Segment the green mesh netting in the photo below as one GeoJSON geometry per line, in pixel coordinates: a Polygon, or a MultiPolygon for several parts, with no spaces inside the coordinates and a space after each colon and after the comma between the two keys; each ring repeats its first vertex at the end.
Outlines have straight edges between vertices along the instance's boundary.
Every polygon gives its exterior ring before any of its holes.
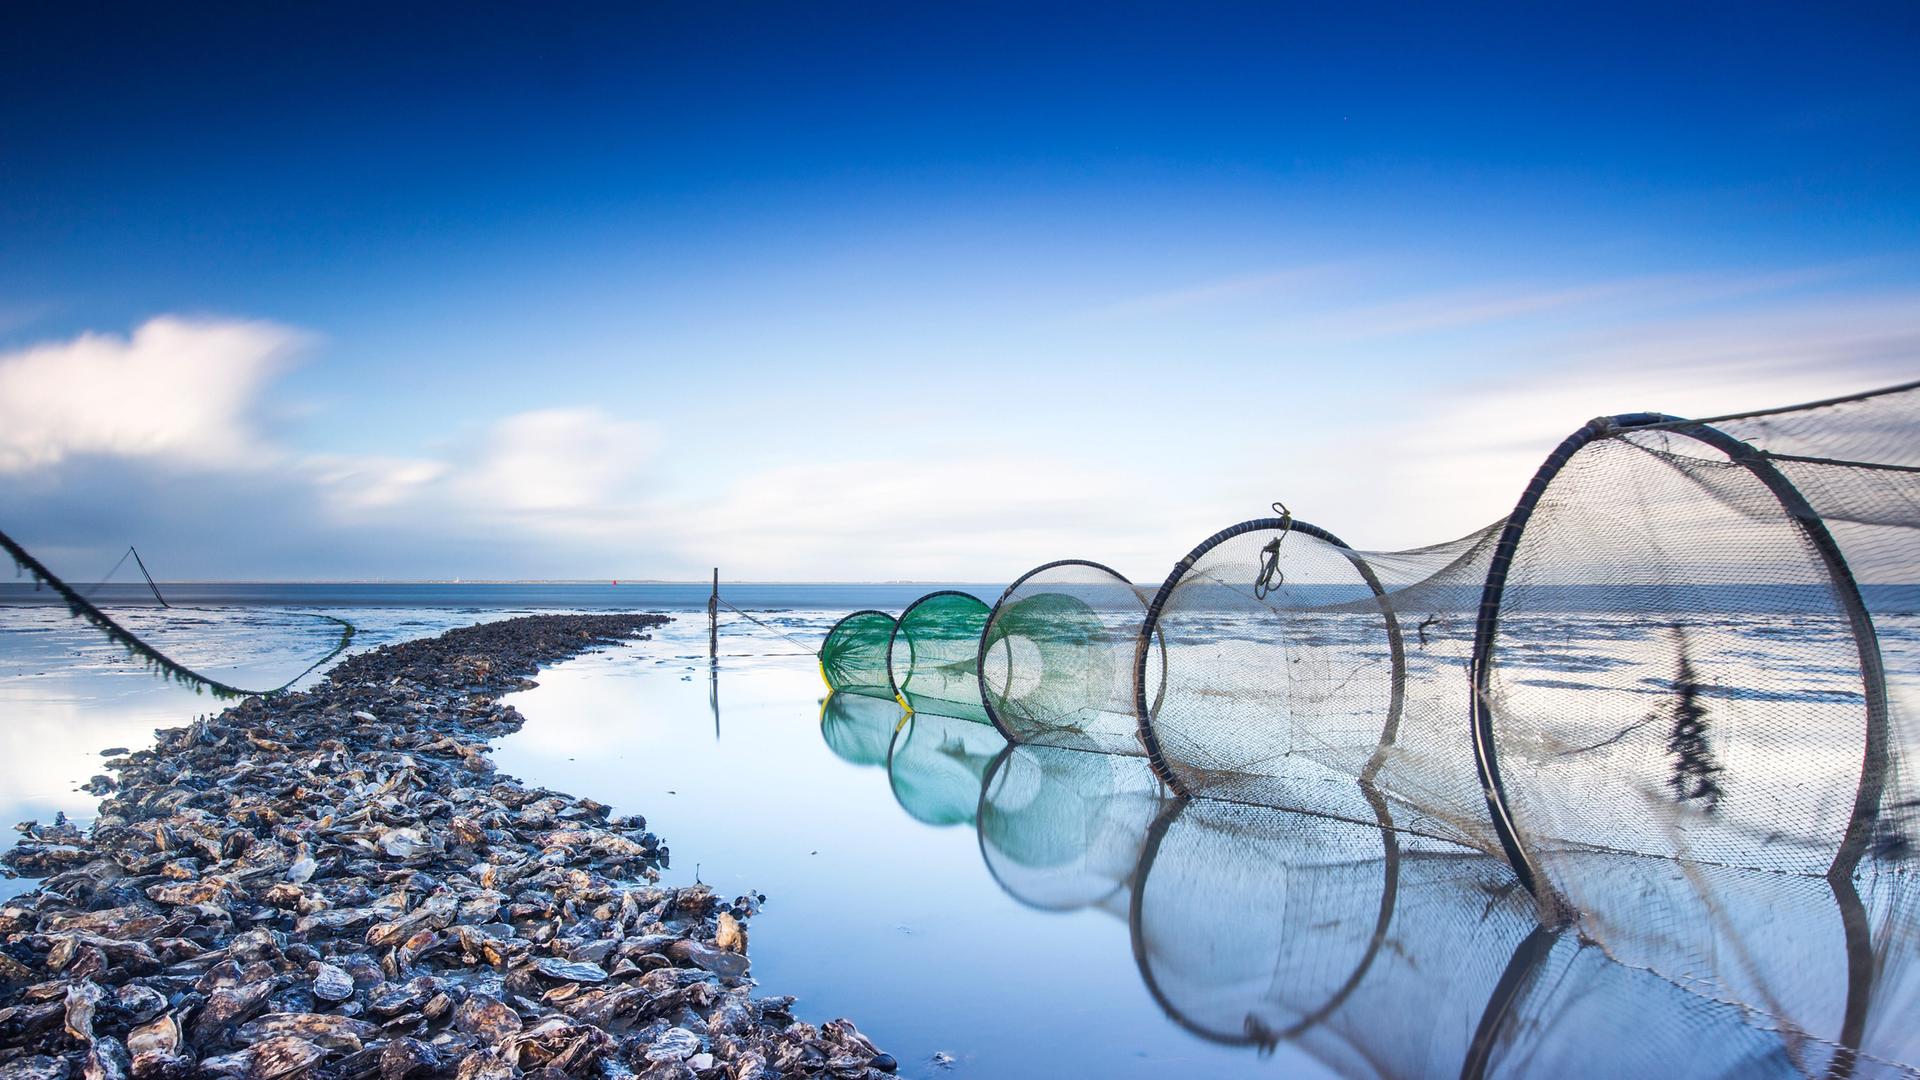
{"type": "Polygon", "coordinates": [[[1085,562],[1050,564],[1016,582],[991,612],[961,594],[935,594],[904,614],[889,655],[896,684],[923,715],[893,741],[895,793],[923,821],[965,821],[983,753],[967,736],[989,729],[932,715],[985,716],[1023,746],[994,766],[977,803],[982,857],[1010,895],[1037,906],[1126,912],[1143,976],[1168,1012],[1209,1039],[1264,1045],[1289,1039],[1350,1076],[1632,1074],[1914,1076],[1920,1041],[1908,1019],[1920,1005],[1920,799],[1912,767],[1920,721],[1920,384],[1830,402],[1694,421],[1643,413],[1595,419],[1551,454],[1509,517],[1449,543],[1403,551],[1359,550],[1286,514],[1227,528],[1194,548],[1136,614],[1121,575],[1085,562]],[[1125,769],[1128,719],[1171,801],[1125,769]],[[1156,807],[1168,807],[1142,841],[1139,822],[1156,807]]]}
{"type": "Polygon", "coordinates": [[[888,760],[889,781],[897,801],[914,819],[935,826],[973,823],[977,812],[984,776],[991,762],[1006,746],[1005,740],[989,725],[957,717],[915,711],[895,734],[888,760]]]}
{"type": "MultiPolygon", "coordinates": [[[[1133,652],[1147,604],[1140,590],[1111,568],[1081,560],[1066,560],[1041,566],[1018,579],[993,607],[979,645],[979,674],[989,717],[1009,739],[1019,743],[1126,754],[1142,754],[1135,718],[1133,652]]],[[[1159,666],[1149,663],[1150,697],[1157,688],[1159,666]]]]}
{"type": "Polygon", "coordinates": [[[822,702],[820,726],[823,739],[836,756],[851,764],[863,766],[885,766],[895,731],[906,714],[896,701],[869,696],[833,692],[822,702]]]}
{"type": "Polygon", "coordinates": [[[891,644],[890,665],[895,689],[911,709],[987,723],[989,718],[982,702],[978,669],[980,641],[989,613],[988,605],[973,595],[951,590],[932,593],[915,601],[901,615],[891,644]]]}
{"type": "Polygon", "coordinates": [[[891,615],[876,610],[861,610],[845,616],[830,629],[819,652],[822,675],[828,686],[837,692],[893,699],[897,695],[888,670],[889,647],[896,621],[891,615]]]}

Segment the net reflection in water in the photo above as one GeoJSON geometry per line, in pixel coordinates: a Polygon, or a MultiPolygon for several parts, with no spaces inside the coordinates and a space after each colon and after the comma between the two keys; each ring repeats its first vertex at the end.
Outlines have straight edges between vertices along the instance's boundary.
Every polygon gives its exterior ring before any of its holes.
{"type": "Polygon", "coordinates": [[[831,692],[822,703],[820,722],[822,738],[837,757],[851,764],[865,766],[885,766],[896,730],[906,714],[896,701],[857,694],[831,692]]]}
{"type": "Polygon", "coordinates": [[[1143,759],[1047,747],[1010,746],[999,755],[986,775],[978,823],[982,858],[1001,889],[1025,906],[1065,912],[1095,905],[1125,919],[1137,865],[1150,828],[1166,804],[1167,796],[1143,759]]]}
{"type": "Polygon", "coordinates": [[[897,802],[918,821],[937,826],[974,823],[985,773],[995,756],[1006,747],[1006,742],[991,725],[930,712],[913,712],[894,735],[888,759],[889,780],[897,802]]]}

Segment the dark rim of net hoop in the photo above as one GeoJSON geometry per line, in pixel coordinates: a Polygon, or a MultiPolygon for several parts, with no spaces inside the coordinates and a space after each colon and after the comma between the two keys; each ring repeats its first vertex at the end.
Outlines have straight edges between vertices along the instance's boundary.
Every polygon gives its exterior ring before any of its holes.
{"type": "MultiPolygon", "coordinates": [[[[821,659],[821,674],[828,687],[835,692],[839,692],[841,688],[837,686],[828,678],[825,663],[825,656],[832,644],[834,637],[844,625],[857,618],[868,616],[879,616],[892,621],[897,629],[897,619],[889,613],[875,609],[862,609],[847,614],[834,623],[823,638],[818,654],[821,659]]],[[[889,684],[891,687],[891,677],[889,671],[889,684]]],[[[891,634],[889,640],[889,652],[891,643],[891,634]]]]}
{"type": "MultiPolygon", "coordinates": [[[[1075,566],[1093,569],[1110,575],[1119,583],[1137,591],[1135,584],[1116,570],[1098,562],[1080,559],[1062,559],[1043,564],[1030,570],[1013,581],[992,605],[982,632],[976,663],[977,669],[983,675],[979,679],[982,703],[990,722],[1011,744],[1020,745],[1022,741],[1002,720],[991,702],[984,677],[989,635],[1003,608],[1021,586],[1037,575],[1049,570],[1065,566],[1075,566]]],[[[1162,690],[1164,693],[1165,653],[1163,639],[1161,652],[1162,666],[1162,690]]]]}
{"type": "Polygon", "coordinates": [[[1128,916],[1130,938],[1137,969],[1152,999],[1183,1029],[1207,1041],[1225,1045],[1257,1045],[1268,1051],[1311,1030],[1337,1011],[1359,987],[1389,938],[1388,932],[1397,904],[1401,859],[1397,833],[1386,800],[1368,785],[1363,792],[1377,819],[1371,824],[1380,830],[1382,847],[1382,888],[1374,930],[1365,951],[1344,980],[1326,1000],[1285,1029],[1277,1032],[1249,1032],[1239,1039],[1205,1029],[1182,1014],[1159,985],[1148,964],[1143,919],[1146,887],[1166,836],[1194,802],[1216,800],[1177,798],[1157,817],[1150,829],[1134,874],[1128,916]]]}
{"type": "MultiPolygon", "coordinates": [[[[888,672],[889,684],[895,695],[908,709],[912,709],[911,702],[905,698],[903,689],[894,677],[892,660],[893,648],[900,632],[900,628],[914,610],[930,600],[945,596],[959,596],[974,600],[984,609],[989,606],[975,594],[955,589],[947,589],[925,594],[908,605],[895,620],[893,630],[888,643],[888,672]]],[[[976,669],[975,678],[978,683],[978,673],[976,669]]]]}
{"type": "MultiPolygon", "coordinates": [[[[976,806],[975,819],[976,846],[985,867],[1001,891],[1023,906],[1031,909],[1044,911],[1069,910],[1073,909],[1056,909],[1032,903],[1009,887],[1000,877],[993,859],[989,857],[987,850],[986,828],[989,794],[999,773],[1019,744],[1010,741],[992,760],[983,774],[980,796],[976,806]]],[[[999,730],[999,724],[995,720],[995,727],[999,730]]]]}
{"type": "MultiPolygon", "coordinates": [[[[1024,745],[1010,741],[992,760],[983,774],[981,789],[975,812],[975,826],[976,847],[990,876],[1003,893],[1027,909],[1052,913],[1077,911],[1081,905],[1063,906],[1051,906],[1031,901],[1002,878],[995,860],[988,853],[986,832],[988,817],[988,805],[995,781],[1012,755],[1024,745]]],[[[1062,748],[1041,748],[1060,750],[1064,753],[1096,753],[1062,748]]],[[[1122,882],[1122,886],[1130,888],[1130,884],[1122,882]]]]}
{"type": "MultiPolygon", "coordinates": [[[[1492,823],[1507,858],[1525,888],[1541,897],[1541,877],[1517,830],[1501,776],[1494,740],[1494,719],[1489,702],[1491,670],[1503,596],[1515,554],[1532,515],[1555,477],[1580,450],[1595,442],[1640,431],[1662,430],[1689,437],[1720,452],[1747,470],[1767,488],[1817,551],[1852,630],[1859,655],[1866,714],[1861,774],[1851,819],[1827,876],[1849,879],[1866,849],[1885,780],[1888,750],[1888,709],[1884,672],[1876,633],[1852,572],[1824,520],[1797,487],[1769,461],[1767,453],[1709,424],[1650,412],[1596,418],[1564,440],[1540,466],[1506,523],[1493,553],[1478,612],[1470,668],[1470,718],[1476,766],[1492,823]]],[[[1800,406],[1712,418],[1717,421],[1780,413],[1871,398],[1891,389],[1800,406]]]]}
{"type": "Polygon", "coordinates": [[[865,616],[878,616],[897,621],[894,616],[887,612],[876,609],[861,609],[850,613],[835,622],[829,629],[823,640],[830,641],[843,625],[854,619],[865,616]]]}
{"type": "Polygon", "coordinates": [[[1373,796],[1372,779],[1397,735],[1404,701],[1405,661],[1403,637],[1389,595],[1366,559],[1333,533],[1296,518],[1259,518],[1233,525],[1204,540],[1176,565],[1150,603],[1136,644],[1134,683],[1137,732],[1155,775],[1179,796],[1198,794],[1187,790],[1165,757],[1153,725],[1166,691],[1167,674],[1164,669],[1159,699],[1150,708],[1145,697],[1145,673],[1150,637],[1162,638],[1163,670],[1166,666],[1164,636],[1159,626],[1160,615],[1174,590],[1202,557],[1225,541],[1249,532],[1268,530],[1299,532],[1323,541],[1344,553],[1376,597],[1386,626],[1391,667],[1388,715],[1375,750],[1358,780],[1370,801],[1373,796]]]}

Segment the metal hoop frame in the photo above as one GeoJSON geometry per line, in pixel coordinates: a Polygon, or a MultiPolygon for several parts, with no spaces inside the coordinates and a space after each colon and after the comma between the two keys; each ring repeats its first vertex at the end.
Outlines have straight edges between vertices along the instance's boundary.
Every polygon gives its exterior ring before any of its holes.
{"type": "Polygon", "coordinates": [[[1172,827],[1196,800],[1180,797],[1171,802],[1151,826],[1133,877],[1129,910],[1129,930],[1136,966],[1150,995],[1166,1014],[1187,1031],[1210,1042],[1223,1045],[1258,1045],[1267,1051],[1314,1028],[1340,1008],[1359,987],[1388,940],[1388,933],[1397,905],[1402,859],[1398,836],[1387,801],[1368,785],[1362,786],[1375,817],[1374,823],[1350,822],[1377,828],[1382,840],[1382,883],[1373,932],[1365,951],[1339,987],[1325,1001],[1284,1030],[1263,1032],[1239,1040],[1199,1027],[1176,1008],[1155,979],[1147,960],[1142,919],[1147,884],[1165,839],[1172,827]]]}
{"type": "MultiPolygon", "coordinates": [[[[1066,566],[1084,567],[1111,575],[1115,581],[1138,592],[1138,587],[1122,574],[1110,567],[1090,560],[1074,559],[1063,559],[1042,564],[1023,574],[1007,587],[991,607],[981,637],[976,663],[978,672],[985,673],[989,635],[1003,608],[1021,586],[1034,577],[1048,570],[1066,566]]],[[[984,678],[979,679],[983,706],[991,723],[1012,744],[1023,745],[1021,738],[1011,731],[991,702],[984,678]]],[[[1164,669],[1164,641],[1161,650],[1164,669]]]]}
{"type": "MultiPolygon", "coordinates": [[[[911,708],[910,704],[904,696],[905,689],[894,676],[892,660],[894,643],[898,640],[901,627],[915,609],[930,600],[944,596],[961,596],[979,603],[984,611],[991,613],[991,607],[975,594],[955,589],[947,589],[925,594],[909,604],[895,620],[893,631],[889,636],[888,653],[888,669],[889,683],[895,697],[911,708]]],[[[975,676],[978,683],[978,672],[976,668],[975,676]]],[[[982,630],[984,635],[985,625],[983,621],[982,630]]]]}
{"type": "MultiPolygon", "coordinates": [[[[888,619],[897,630],[897,620],[892,614],[876,609],[862,609],[850,613],[835,622],[824,637],[819,652],[821,659],[821,677],[832,692],[839,693],[844,689],[834,685],[827,673],[825,663],[825,655],[832,640],[844,625],[857,618],[865,616],[878,616],[888,619]]],[[[888,689],[892,692],[892,682],[889,662],[888,667],[888,689]]],[[[846,688],[843,692],[860,694],[861,690],[846,688]]],[[[888,651],[890,657],[892,635],[890,631],[888,651]]]]}
{"type": "MultiPolygon", "coordinates": [[[[1016,752],[1023,749],[1071,754],[1091,753],[1064,748],[1010,742],[992,760],[984,774],[975,816],[976,847],[989,874],[999,888],[1017,903],[1030,910],[1057,913],[1080,910],[1100,901],[1068,906],[1055,906],[1033,902],[1019,893],[1002,878],[993,858],[989,855],[986,828],[990,795],[1001,773],[1016,752]]],[[[1106,895],[1111,896],[1126,890],[1130,895],[1132,890],[1130,878],[1116,883],[1106,895]]]]}
{"type": "Polygon", "coordinates": [[[1503,599],[1513,561],[1530,519],[1553,481],[1577,453],[1596,442],[1651,428],[1689,437],[1722,453],[1749,472],[1765,486],[1800,529],[1821,559],[1838,602],[1846,614],[1858,651],[1866,710],[1862,767],[1852,815],[1828,874],[1829,879],[1850,878],[1868,847],[1888,768],[1888,704],[1883,663],[1874,626],[1852,572],[1823,518],[1763,451],[1715,427],[1662,414],[1638,413],[1596,418],[1563,440],[1540,466],[1504,527],[1493,553],[1478,612],[1470,669],[1470,723],[1477,770],[1491,820],[1507,858],[1524,886],[1538,898],[1558,902],[1558,897],[1543,896],[1538,868],[1520,837],[1501,774],[1490,697],[1491,673],[1503,599]]]}
{"type": "MultiPolygon", "coordinates": [[[[1396,739],[1404,702],[1405,660],[1403,635],[1387,592],[1366,560],[1336,535],[1297,518],[1259,518],[1233,525],[1202,541],[1174,567],[1149,606],[1136,647],[1134,678],[1136,720],[1139,736],[1156,776],[1178,795],[1195,795],[1178,779],[1161,746],[1153,724],[1160,702],[1150,708],[1145,698],[1145,670],[1151,637],[1160,637],[1159,618],[1173,591],[1202,556],[1229,539],[1251,532],[1288,530],[1314,537],[1340,550],[1349,560],[1376,598],[1386,625],[1391,664],[1388,715],[1375,750],[1358,780],[1368,787],[1384,761],[1386,750],[1396,739]]],[[[1163,672],[1162,697],[1165,692],[1165,677],[1163,672]]]]}

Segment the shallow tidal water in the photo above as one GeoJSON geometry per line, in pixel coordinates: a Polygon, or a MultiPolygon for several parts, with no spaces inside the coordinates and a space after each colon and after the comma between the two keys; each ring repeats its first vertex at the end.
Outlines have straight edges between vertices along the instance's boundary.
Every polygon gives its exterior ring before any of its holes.
{"type": "MultiPolygon", "coordinates": [[[[536,594],[436,593],[432,587],[266,596],[210,593],[171,611],[126,603],[111,610],[176,657],[239,686],[278,685],[332,648],[334,629],[304,611],[347,617],[359,627],[354,650],[535,610],[664,609],[677,617],[647,639],[595,651],[542,671],[537,687],[510,696],[528,724],[493,745],[502,772],[643,815],[672,851],[664,879],[768,897],[750,926],[752,971],[763,993],[796,995],[795,1014],[811,1021],[847,1016],[915,1077],[1639,1075],[1911,1075],[1920,1039],[1906,1030],[1920,997],[1913,875],[1903,872],[1866,880],[1852,910],[1816,879],[1771,874],[1723,876],[1705,894],[1668,862],[1608,859],[1594,871],[1618,911],[1646,915],[1601,949],[1577,933],[1545,934],[1503,864],[1478,853],[1339,821],[1221,803],[1171,803],[1140,759],[1007,746],[989,726],[924,714],[908,717],[890,700],[828,697],[810,649],[848,609],[904,607],[927,586],[764,587],[740,600],[765,626],[724,613],[718,665],[708,662],[703,594],[680,586],[536,594]],[[1886,1056],[1834,1070],[1831,1048],[1792,1035],[1794,1024],[1839,1031],[1854,1003],[1872,1001],[1857,1035],[1886,1056]],[[1844,929],[1873,927],[1875,983],[1852,985],[1844,929]],[[1689,988],[1689,980],[1733,970],[1737,981],[1689,988]],[[1715,903],[1707,919],[1685,908],[1704,894],[1715,903]],[[1708,922],[1741,932],[1716,939],[1708,922]]],[[[59,607],[0,605],[0,816],[92,818],[98,799],[81,789],[109,747],[135,747],[222,704],[152,677],[59,607]]],[[[33,881],[0,879],[0,897],[32,888],[33,881]]],[[[1911,659],[1905,633],[1888,642],[1890,655],[1911,659]]]]}
{"type": "MultiPolygon", "coordinates": [[[[646,640],[587,654],[542,671],[537,688],[510,696],[529,723],[494,746],[501,771],[643,815],[672,851],[666,882],[704,881],[729,894],[764,893],[768,901],[750,925],[753,972],[764,993],[796,995],[795,1014],[815,1022],[844,1015],[902,1062],[901,1075],[930,1077],[1332,1075],[1311,1057],[1285,1045],[1270,1053],[1194,1036],[1167,1016],[1139,977],[1123,902],[1063,912],[1036,910],[1002,889],[984,861],[975,819],[981,776],[1005,742],[985,726],[964,724],[968,752],[955,752],[947,726],[965,723],[925,717],[891,776],[887,760],[900,710],[890,702],[860,700],[854,722],[822,725],[825,688],[815,658],[801,650],[854,606],[905,606],[924,587],[862,587],[831,609],[754,611],[793,641],[723,612],[720,665],[708,665],[703,598],[640,587],[618,593],[634,609],[668,610],[676,620],[646,640]],[[826,736],[851,726],[856,746],[830,747],[826,736]]],[[[179,726],[225,703],[152,676],[58,606],[0,604],[0,817],[10,823],[64,813],[83,823],[94,817],[99,798],[81,789],[110,748],[147,746],[155,729],[179,726]]],[[[356,623],[353,652],[481,621],[541,611],[613,608],[597,594],[506,606],[432,605],[435,595],[266,597],[287,606],[232,606],[221,593],[169,611],[135,603],[131,592],[109,612],[174,656],[239,686],[278,685],[331,648],[335,631],[299,612],[324,612],[356,623]]],[[[33,880],[0,878],[0,898],[32,889],[33,880]]],[[[790,598],[818,602],[819,587],[801,587],[790,598]]]]}
{"type": "MultiPolygon", "coordinates": [[[[0,605],[0,765],[0,819],[7,827],[0,846],[10,846],[15,838],[10,826],[25,820],[48,821],[58,812],[85,822],[93,817],[99,798],[79,788],[101,771],[102,751],[149,746],[155,730],[182,726],[203,714],[221,711],[228,703],[153,675],[98,632],[53,605],[0,605]]],[[[335,647],[339,626],[286,609],[188,605],[165,610],[149,605],[110,608],[123,624],[197,670],[242,688],[273,687],[295,677],[335,647]]],[[[347,655],[383,644],[432,634],[512,612],[470,609],[328,608],[328,613],[352,621],[359,628],[347,655]]],[[[0,898],[33,888],[31,880],[0,878],[0,898]]],[[[323,670],[306,673],[295,686],[305,686],[325,675],[323,670]]]]}
{"type": "MultiPolygon", "coordinates": [[[[918,715],[919,732],[891,730],[900,710],[889,702],[863,701],[865,746],[843,759],[823,736],[822,703],[827,694],[814,659],[766,634],[727,634],[716,674],[708,666],[704,620],[685,616],[646,641],[573,659],[543,673],[539,687],[508,699],[528,717],[526,728],[497,743],[496,762],[508,773],[643,814],[672,849],[668,882],[704,881],[728,895],[763,892],[769,899],[751,925],[753,973],[767,992],[799,996],[796,1014],[815,1021],[845,1015],[901,1061],[905,1075],[1002,1077],[1223,1075],[1334,1076],[1292,1046],[1264,1056],[1251,1046],[1225,1046],[1190,1034],[1159,1008],[1137,969],[1124,910],[1035,911],[1000,887],[984,861],[976,814],[983,774],[1006,743],[983,725],[918,715]]],[[[803,639],[823,635],[839,613],[783,613],[777,624],[803,639]]]]}

